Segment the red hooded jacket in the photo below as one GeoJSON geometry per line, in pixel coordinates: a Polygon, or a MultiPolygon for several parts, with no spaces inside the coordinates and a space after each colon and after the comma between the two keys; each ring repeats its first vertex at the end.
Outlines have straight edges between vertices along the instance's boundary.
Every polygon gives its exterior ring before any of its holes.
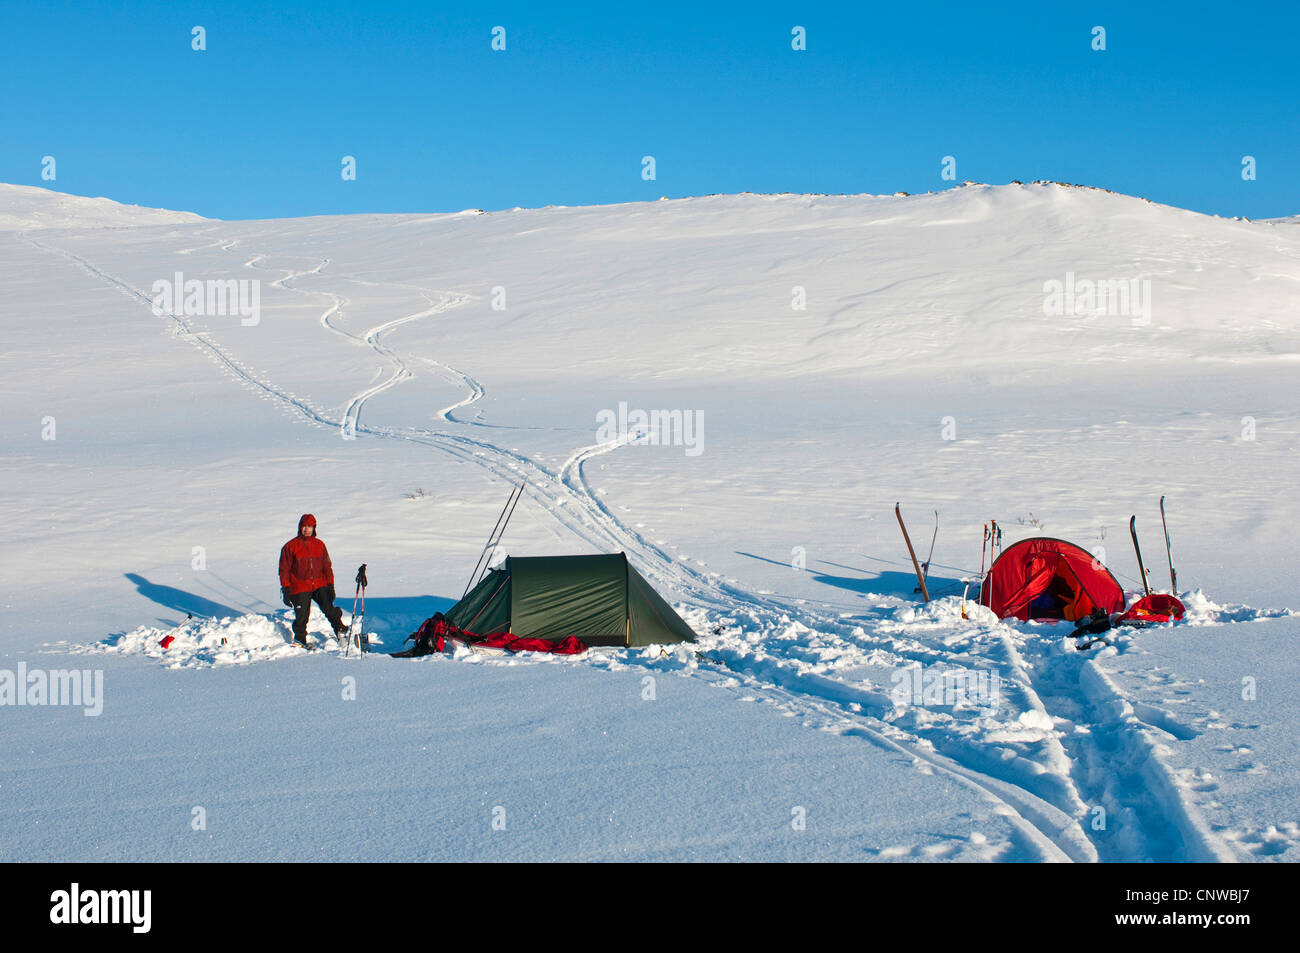
{"type": "Polygon", "coordinates": [[[298,535],[282,547],[279,563],[280,586],[289,588],[292,595],[335,584],[331,561],[324,543],[314,535],[310,537],[302,536],[303,526],[316,526],[316,518],[311,514],[304,514],[299,521],[298,535]]]}

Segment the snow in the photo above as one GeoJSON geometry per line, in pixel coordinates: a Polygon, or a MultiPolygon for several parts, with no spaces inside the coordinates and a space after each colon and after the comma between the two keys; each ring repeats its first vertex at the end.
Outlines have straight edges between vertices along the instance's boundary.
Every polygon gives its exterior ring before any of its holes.
{"type": "MultiPolygon", "coordinates": [[[[75,654],[100,652],[122,654],[141,654],[158,660],[169,668],[203,668],[283,659],[304,652],[293,644],[292,611],[275,614],[246,615],[236,618],[189,619],[170,629],[143,626],[91,646],[73,646],[70,650],[75,654]]],[[[339,645],[327,620],[318,612],[309,619],[308,634],[314,649],[321,647],[339,654],[356,656],[355,647],[349,652],[339,645]]],[[[382,651],[382,643],[376,635],[374,650],[382,651]]],[[[351,622],[351,615],[345,612],[344,620],[351,622]]]]}
{"type": "Polygon", "coordinates": [[[332,859],[1171,860],[1296,860],[1298,829],[1293,552],[1300,235],[1276,224],[1218,219],[1097,190],[1046,184],[965,187],[919,196],[731,195],[603,207],[226,222],[0,185],[0,268],[7,412],[0,422],[4,597],[0,669],[102,671],[104,710],[90,718],[77,706],[0,705],[0,830],[6,860],[332,859]],[[334,559],[345,614],[355,565],[369,564],[366,628],[385,652],[459,595],[512,483],[528,480],[504,546],[518,555],[622,550],[702,635],[699,646],[548,656],[343,657],[317,614],[318,652],[293,648],[274,573],[278,549],[309,510],[334,559]],[[1186,622],[1107,634],[1113,644],[1080,653],[1062,626],[1001,622],[960,596],[979,569],[981,524],[996,515],[1009,544],[1028,535],[1063,536],[1097,553],[1132,594],[1140,587],[1126,523],[1134,512],[1153,586],[1167,580],[1157,500],[1166,499],[1186,622]],[[154,313],[152,287],[180,272],[189,280],[260,280],[259,315],[154,313]],[[598,420],[623,406],[693,415],[698,445],[598,439],[598,420]],[[1149,315],[1084,303],[1079,313],[1045,314],[1050,282],[1081,282],[1149,282],[1149,315]],[[897,500],[922,551],[941,511],[927,605],[920,605],[892,509],[897,500]]]}
{"type": "Polygon", "coordinates": [[[122,204],[103,197],[93,198],[64,194],[41,188],[0,183],[0,231],[17,231],[52,228],[113,228],[209,221],[196,214],[122,204]]]}

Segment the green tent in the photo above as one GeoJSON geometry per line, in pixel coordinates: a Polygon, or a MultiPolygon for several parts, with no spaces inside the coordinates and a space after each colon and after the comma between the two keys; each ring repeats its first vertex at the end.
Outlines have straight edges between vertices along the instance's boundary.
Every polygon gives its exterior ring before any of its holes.
{"type": "Polygon", "coordinates": [[[573,635],[589,646],[641,646],[695,641],[695,633],[629,563],[624,553],[604,555],[508,557],[503,567],[493,569],[444,616],[459,628],[480,635],[507,633],[523,638],[538,638],[557,641],[573,635]]]}

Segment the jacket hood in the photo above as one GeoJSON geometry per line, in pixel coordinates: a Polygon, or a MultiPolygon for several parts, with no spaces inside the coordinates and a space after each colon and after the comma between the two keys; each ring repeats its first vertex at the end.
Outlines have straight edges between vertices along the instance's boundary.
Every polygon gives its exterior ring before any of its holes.
{"type": "Polygon", "coordinates": [[[316,519],[313,514],[308,513],[301,516],[298,526],[298,534],[301,535],[304,526],[309,526],[316,527],[317,523],[316,519]]]}

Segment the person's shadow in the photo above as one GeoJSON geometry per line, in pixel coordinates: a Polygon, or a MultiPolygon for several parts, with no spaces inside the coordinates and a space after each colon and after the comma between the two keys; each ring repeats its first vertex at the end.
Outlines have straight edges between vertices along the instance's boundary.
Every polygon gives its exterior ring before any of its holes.
{"type": "MultiPolygon", "coordinates": [[[[217,618],[234,617],[245,614],[243,610],[237,609],[211,600],[203,596],[173,587],[151,582],[139,574],[127,572],[125,576],[137,589],[140,594],[165,608],[183,615],[194,615],[217,618]]],[[[176,625],[182,620],[160,618],[157,620],[165,625],[176,625]]]]}
{"type": "MultiPolygon", "coordinates": [[[[159,605],[181,615],[173,618],[159,617],[157,621],[167,627],[177,626],[188,616],[222,619],[251,614],[277,614],[288,611],[281,605],[270,606],[271,610],[233,607],[176,587],[155,583],[136,573],[124,573],[126,579],[136,586],[139,593],[159,605]]],[[[446,612],[457,600],[431,595],[405,597],[379,597],[366,599],[366,630],[413,632],[422,622],[438,612],[446,612]]],[[[354,593],[339,591],[335,603],[349,614],[353,609],[354,593]]]]}

